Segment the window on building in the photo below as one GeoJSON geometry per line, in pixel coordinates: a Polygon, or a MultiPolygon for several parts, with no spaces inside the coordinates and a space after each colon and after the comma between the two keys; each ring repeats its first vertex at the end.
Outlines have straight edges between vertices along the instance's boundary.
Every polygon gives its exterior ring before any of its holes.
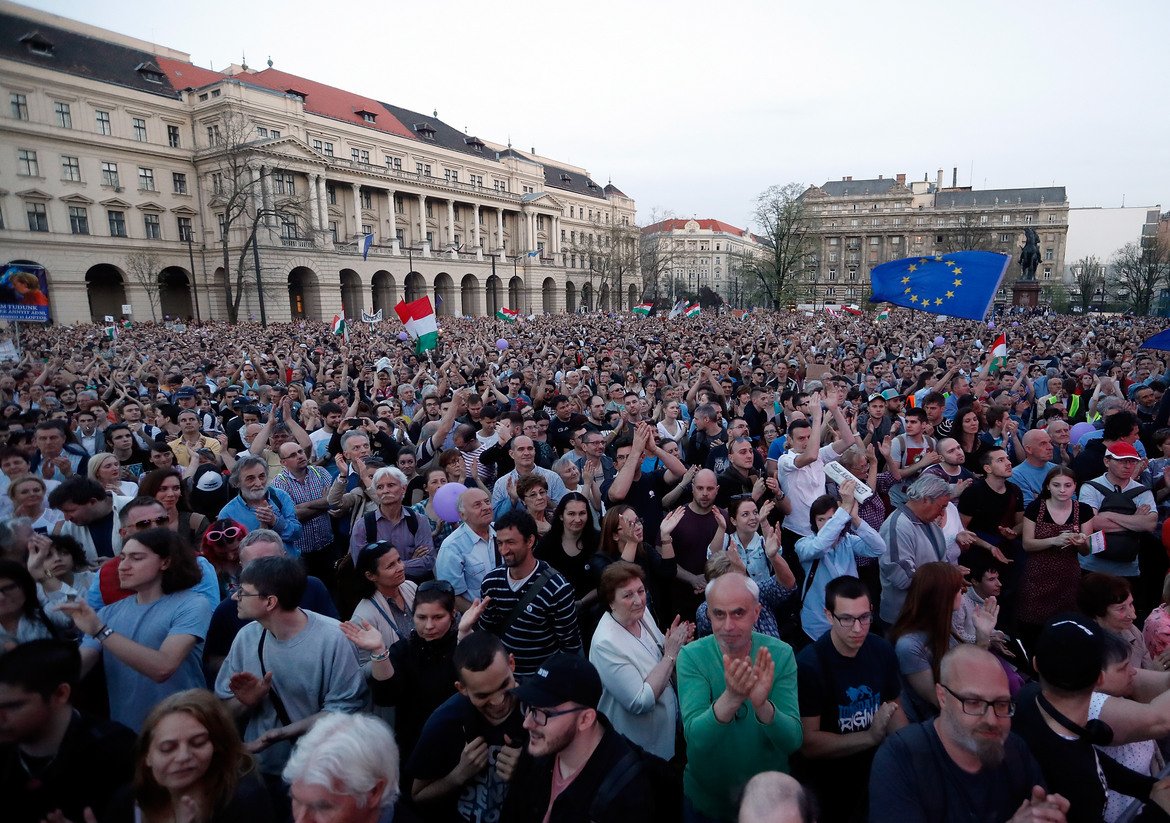
{"type": "Polygon", "coordinates": [[[147,130],[145,118],[139,118],[135,117],[132,120],[134,139],[140,142],[147,142],[147,130]]]}
{"type": "Polygon", "coordinates": [[[180,241],[187,242],[193,240],[193,231],[192,218],[184,216],[177,216],[177,222],[178,236],[180,241]]]}
{"type": "Polygon", "coordinates": [[[209,93],[200,93],[197,99],[201,102],[207,102],[209,98],[209,93]]]}
{"type": "Polygon", "coordinates": [[[139,190],[152,191],[156,190],[153,169],[142,167],[138,168],[139,190]]]}
{"type": "Polygon", "coordinates": [[[1058,215],[1054,214],[1048,214],[1048,223],[1055,223],[1059,222],[1058,215]]]}
{"type": "Polygon", "coordinates": [[[338,225],[337,221],[329,221],[329,228],[332,238],[332,240],[335,244],[339,242],[339,232],[338,225]]]}
{"type": "Polygon", "coordinates": [[[825,291],[826,296],[830,297],[835,296],[836,292],[836,288],[833,286],[828,286],[825,291]]]}
{"type": "Polygon", "coordinates": [[[331,183],[326,183],[326,194],[328,205],[337,205],[337,195],[336,186],[331,183]]]}
{"type": "Polygon", "coordinates": [[[351,148],[351,158],[354,163],[359,162],[359,150],[355,148],[351,148]]]}
{"type": "Polygon", "coordinates": [[[828,280],[831,282],[835,282],[837,278],[837,268],[828,268],[828,280]]]}
{"type": "Polygon", "coordinates": [[[494,186],[494,190],[498,192],[502,192],[506,193],[508,190],[508,184],[506,180],[502,180],[494,179],[493,182],[494,186]]]}
{"type": "Polygon", "coordinates": [[[850,226],[853,227],[858,227],[860,224],[860,220],[857,218],[852,218],[850,221],[850,226]]]}
{"type": "Polygon", "coordinates": [[[71,109],[70,104],[58,101],[54,103],[54,114],[57,125],[62,128],[71,129],[72,127],[71,109]]]}
{"type": "Polygon", "coordinates": [[[176,172],[172,174],[173,184],[173,190],[175,194],[188,194],[187,181],[187,175],[184,173],[178,173],[176,172]]]}
{"type": "Polygon", "coordinates": [[[221,93],[221,89],[214,89],[210,92],[210,96],[214,99],[220,97],[221,93]]]}
{"type": "Polygon", "coordinates": [[[102,184],[107,186],[120,187],[120,181],[118,171],[117,163],[101,161],[102,184]]]}
{"type": "Polygon", "coordinates": [[[217,213],[216,215],[219,232],[219,238],[222,239],[226,234],[228,229],[228,225],[226,213],[217,213]]]}
{"type": "Polygon", "coordinates": [[[395,229],[395,236],[399,244],[402,245],[405,243],[404,229],[395,229]]]}
{"type": "Polygon", "coordinates": [[[27,95],[14,92],[10,94],[11,112],[12,119],[29,121],[29,110],[27,100],[27,95]]]}
{"type": "Polygon", "coordinates": [[[433,232],[427,231],[425,236],[427,244],[433,247],[433,232]]]}
{"type": "Polygon", "coordinates": [[[444,169],[445,179],[448,183],[459,183],[459,173],[457,170],[449,169],[444,169]]]}
{"type": "Polygon", "coordinates": [[[388,156],[385,160],[386,162],[386,167],[388,171],[397,172],[401,172],[402,168],[402,162],[401,158],[388,156]]]}
{"type": "Polygon", "coordinates": [[[214,172],[210,174],[212,194],[217,195],[223,195],[225,192],[223,174],[220,172],[214,172]]]}
{"type": "Polygon", "coordinates": [[[263,139],[267,139],[269,136],[269,132],[267,128],[262,126],[257,126],[256,131],[259,138],[263,139]]]}
{"type": "Polygon", "coordinates": [[[373,209],[373,193],[369,190],[363,190],[360,191],[360,196],[362,208],[367,209],[373,209]]]}
{"type": "Polygon", "coordinates": [[[1044,253],[1044,257],[1045,261],[1054,261],[1054,249],[1050,248],[1046,248],[1044,253]]]}
{"type": "Polygon", "coordinates": [[[364,150],[360,150],[358,160],[361,164],[368,165],[370,164],[370,154],[369,150],[362,149],[364,150]]]}
{"type": "Polygon", "coordinates": [[[79,163],[79,158],[72,156],[61,156],[62,174],[62,180],[66,181],[77,182],[81,182],[81,175],[79,163]]]}
{"type": "Polygon", "coordinates": [[[1027,224],[1034,222],[1034,215],[1028,214],[1024,216],[1023,221],[1027,224]]]}
{"type": "Polygon", "coordinates": [[[272,172],[273,189],[276,194],[292,196],[296,194],[295,187],[295,180],[294,175],[290,172],[278,172],[272,172]]]}
{"type": "Polygon", "coordinates": [[[431,177],[431,168],[430,164],[420,162],[416,162],[416,173],[422,177],[431,177]]]}
{"type": "Polygon", "coordinates": [[[478,188],[483,188],[483,175],[471,174],[469,176],[469,183],[474,186],[478,188]]]}
{"type": "Polygon", "coordinates": [[[177,148],[181,147],[180,128],[176,125],[167,125],[168,145],[171,147],[177,148]]]}
{"type": "Polygon", "coordinates": [[[125,213],[120,210],[107,210],[107,216],[110,235],[114,237],[127,237],[125,217],[125,213]]]}
{"type": "Polygon", "coordinates": [[[222,141],[222,137],[220,129],[218,125],[209,125],[207,128],[207,135],[208,145],[211,146],[219,145],[222,141]]]}
{"type": "Polygon", "coordinates": [[[425,213],[427,218],[433,218],[433,204],[428,200],[425,205],[425,213]]]}
{"type": "Polygon", "coordinates": [[[298,240],[299,236],[297,224],[294,217],[288,216],[281,216],[281,235],[283,239],[292,240],[298,240]]]}
{"type": "Polygon", "coordinates": [[[881,241],[880,237],[871,237],[869,240],[869,246],[879,246],[881,241]]]}
{"type": "Polygon", "coordinates": [[[1008,233],[999,233],[999,242],[1004,243],[1011,242],[1011,235],[1008,233]]]}
{"type": "Polygon", "coordinates": [[[98,134],[108,136],[112,134],[112,127],[109,111],[95,110],[95,118],[96,130],[98,134]]]}
{"type": "Polygon", "coordinates": [[[323,152],[326,156],[330,157],[334,157],[334,146],[332,142],[323,142],[323,152]]]}
{"type": "Polygon", "coordinates": [[[159,214],[148,213],[144,215],[144,221],[145,235],[147,239],[152,239],[156,240],[161,239],[161,224],[159,214]]]}
{"type": "Polygon", "coordinates": [[[828,257],[828,261],[832,263],[838,262],[839,258],[839,253],[835,251],[830,251],[828,257]]]}
{"type": "Polygon", "coordinates": [[[75,235],[89,235],[88,213],[86,208],[82,206],[70,206],[68,210],[69,214],[71,233],[75,235]]]}
{"type": "Polygon", "coordinates": [[[1051,279],[1052,275],[1052,271],[1051,267],[1045,267],[1043,270],[1043,279],[1051,279]]]}
{"type": "Polygon", "coordinates": [[[829,238],[829,245],[831,246],[835,246],[839,244],[839,238],[835,237],[831,237],[833,238],[829,238]]]}
{"type": "Polygon", "coordinates": [[[40,203],[33,203],[31,202],[26,204],[26,210],[28,221],[29,230],[35,232],[49,232],[46,204],[40,203]]]}
{"type": "Polygon", "coordinates": [[[1003,224],[1009,224],[1011,221],[1011,215],[1007,214],[1004,214],[1001,219],[1003,224]]]}
{"type": "Polygon", "coordinates": [[[373,227],[371,224],[367,224],[363,223],[361,230],[363,235],[368,235],[373,234],[373,227]]]}
{"type": "Polygon", "coordinates": [[[18,149],[18,174],[25,176],[39,176],[39,166],[36,151],[24,149],[18,149]]]}

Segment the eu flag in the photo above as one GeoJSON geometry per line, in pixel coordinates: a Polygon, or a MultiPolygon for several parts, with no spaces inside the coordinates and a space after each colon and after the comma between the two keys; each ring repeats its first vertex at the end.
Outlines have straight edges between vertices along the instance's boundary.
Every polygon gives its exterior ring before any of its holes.
{"type": "Polygon", "coordinates": [[[983,251],[963,251],[954,253],[913,257],[893,261],[874,267],[871,271],[871,302],[885,302],[934,314],[981,320],[986,315],[1011,259],[1008,255],[983,251]]]}

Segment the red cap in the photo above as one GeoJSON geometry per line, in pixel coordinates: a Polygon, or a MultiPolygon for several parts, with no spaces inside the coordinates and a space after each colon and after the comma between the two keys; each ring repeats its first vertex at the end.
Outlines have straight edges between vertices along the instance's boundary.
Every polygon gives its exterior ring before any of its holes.
{"type": "Polygon", "coordinates": [[[1106,456],[1116,460],[1141,460],[1140,456],[1133,445],[1125,441],[1118,440],[1107,447],[1106,456]]]}

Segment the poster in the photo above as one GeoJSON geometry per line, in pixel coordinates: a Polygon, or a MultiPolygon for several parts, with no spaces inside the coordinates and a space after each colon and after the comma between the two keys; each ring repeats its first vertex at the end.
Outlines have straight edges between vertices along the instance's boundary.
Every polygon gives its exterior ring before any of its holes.
{"type": "Polygon", "coordinates": [[[45,268],[35,263],[14,262],[6,265],[0,275],[0,320],[42,323],[48,323],[50,318],[47,279],[45,268]]]}

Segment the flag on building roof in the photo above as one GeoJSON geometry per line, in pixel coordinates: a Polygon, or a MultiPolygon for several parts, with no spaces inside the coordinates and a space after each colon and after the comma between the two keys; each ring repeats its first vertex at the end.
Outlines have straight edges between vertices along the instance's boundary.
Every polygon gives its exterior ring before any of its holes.
{"type": "Polygon", "coordinates": [[[349,339],[348,324],[345,318],[344,309],[340,315],[335,315],[332,321],[331,328],[332,334],[344,337],[348,344],[349,339]]]}
{"type": "Polygon", "coordinates": [[[633,308],[633,312],[644,317],[650,316],[654,308],[654,304],[651,302],[644,302],[637,305],[633,308]]]}
{"type": "Polygon", "coordinates": [[[685,318],[694,318],[700,315],[701,308],[699,303],[695,302],[687,307],[685,314],[685,318]]]}
{"type": "Polygon", "coordinates": [[[884,302],[933,314],[981,321],[990,307],[1011,259],[1009,255],[983,251],[963,251],[954,253],[900,259],[874,267],[870,272],[872,292],[870,302],[884,302]]]}
{"type": "Polygon", "coordinates": [[[501,307],[496,314],[497,319],[503,320],[507,322],[514,323],[519,319],[519,314],[518,310],[512,309],[505,307],[501,307]]]}
{"type": "Polygon", "coordinates": [[[1002,332],[996,339],[991,350],[991,357],[989,365],[989,373],[993,375],[1005,367],[1008,356],[1008,349],[1006,343],[1006,335],[1002,332]]]}
{"type": "Polygon", "coordinates": [[[687,303],[685,299],[677,302],[672,309],[667,319],[674,319],[683,313],[687,307],[687,303]]]}
{"type": "Polygon", "coordinates": [[[369,233],[361,237],[358,242],[358,249],[361,253],[364,260],[368,259],[368,254],[373,242],[373,234],[369,233]]]}
{"type": "Polygon", "coordinates": [[[416,343],[416,351],[420,353],[437,348],[438,330],[436,317],[429,298],[425,296],[409,303],[401,301],[395,306],[395,310],[409,335],[416,343]]]}

